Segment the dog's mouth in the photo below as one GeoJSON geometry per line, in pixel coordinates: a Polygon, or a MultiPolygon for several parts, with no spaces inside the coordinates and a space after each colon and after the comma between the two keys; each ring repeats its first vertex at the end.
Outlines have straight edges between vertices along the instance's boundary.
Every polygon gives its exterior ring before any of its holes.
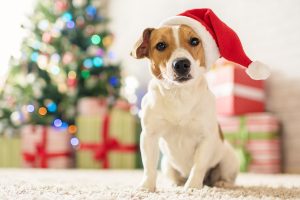
{"type": "Polygon", "coordinates": [[[185,82],[193,78],[192,77],[189,73],[187,76],[180,76],[175,78],[174,81],[181,82],[185,82]]]}

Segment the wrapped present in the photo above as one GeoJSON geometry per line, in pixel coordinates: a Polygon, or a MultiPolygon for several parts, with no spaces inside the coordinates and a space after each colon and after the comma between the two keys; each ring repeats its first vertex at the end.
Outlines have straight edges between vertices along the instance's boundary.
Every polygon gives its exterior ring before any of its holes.
{"type": "Polygon", "coordinates": [[[243,68],[235,64],[229,62],[225,62],[222,67],[217,67],[209,72],[207,76],[209,87],[213,93],[216,97],[216,103],[217,113],[221,115],[240,115],[248,113],[259,112],[263,112],[264,110],[265,93],[264,92],[264,82],[262,81],[252,80],[245,72],[243,68]]]}
{"type": "Polygon", "coordinates": [[[21,148],[23,159],[23,167],[54,168],[69,168],[74,165],[72,149],[70,142],[71,137],[69,133],[64,129],[44,126],[38,125],[25,125],[21,130],[21,148]]]}
{"type": "Polygon", "coordinates": [[[260,173],[277,173],[281,172],[281,144],[278,132],[279,130],[279,124],[277,118],[272,115],[268,113],[256,113],[242,116],[218,117],[219,122],[225,137],[235,148],[239,156],[241,165],[240,168],[241,171],[246,171],[260,173]]]}
{"type": "Polygon", "coordinates": [[[107,100],[102,98],[92,97],[86,97],[80,99],[77,106],[78,113],[79,115],[83,115],[94,116],[92,115],[103,116],[107,111],[107,100]]]}
{"type": "Polygon", "coordinates": [[[139,162],[138,161],[137,130],[137,119],[130,113],[128,104],[118,103],[113,109],[102,116],[79,116],[77,119],[77,125],[78,129],[77,136],[80,142],[76,155],[77,167],[82,168],[136,168],[139,162]]]}
{"type": "Polygon", "coordinates": [[[4,136],[0,136],[0,167],[6,167],[4,168],[13,167],[21,167],[21,151],[20,138],[15,136],[14,137],[10,137],[3,135],[4,136]]]}

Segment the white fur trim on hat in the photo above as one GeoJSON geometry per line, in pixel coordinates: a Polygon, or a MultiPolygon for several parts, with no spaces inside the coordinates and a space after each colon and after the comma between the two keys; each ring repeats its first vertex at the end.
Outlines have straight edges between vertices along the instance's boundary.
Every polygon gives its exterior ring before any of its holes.
{"type": "Polygon", "coordinates": [[[255,61],[251,63],[246,70],[246,72],[252,79],[257,80],[262,80],[267,79],[270,75],[270,70],[268,66],[258,61],[255,61]]]}
{"type": "Polygon", "coordinates": [[[186,25],[190,27],[200,36],[203,46],[205,54],[205,63],[207,68],[209,69],[215,62],[220,56],[219,50],[217,45],[214,39],[206,28],[200,22],[189,17],[181,16],[176,16],[167,19],[160,24],[160,26],[169,25],[186,25]]]}

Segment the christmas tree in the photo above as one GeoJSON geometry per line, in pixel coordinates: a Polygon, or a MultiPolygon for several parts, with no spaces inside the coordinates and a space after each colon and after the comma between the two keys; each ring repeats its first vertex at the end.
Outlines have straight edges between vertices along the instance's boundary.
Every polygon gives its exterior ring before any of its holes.
{"type": "Polygon", "coordinates": [[[109,98],[111,102],[118,97],[120,86],[120,66],[111,62],[113,55],[109,50],[113,37],[111,33],[107,30],[107,19],[105,13],[106,1],[100,0],[39,0],[33,14],[30,18],[32,25],[23,27],[28,30],[28,37],[24,39],[21,48],[22,56],[16,60],[14,57],[11,61],[11,69],[4,88],[1,92],[0,97],[0,128],[14,128],[24,124],[30,124],[51,125],[60,128],[68,128],[71,133],[75,131],[74,124],[76,113],[76,104],[80,98],[87,96],[109,98]]]}

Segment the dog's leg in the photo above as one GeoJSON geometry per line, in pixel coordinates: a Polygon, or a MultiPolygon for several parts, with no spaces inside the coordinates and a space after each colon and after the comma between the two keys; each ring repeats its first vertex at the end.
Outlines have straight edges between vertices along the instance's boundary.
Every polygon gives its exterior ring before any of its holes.
{"type": "Polygon", "coordinates": [[[182,177],[179,171],[178,171],[173,167],[171,165],[166,157],[167,156],[163,156],[162,160],[161,161],[161,169],[164,175],[168,177],[172,182],[173,184],[177,186],[181,186],[184,185],[187,179],[187,178],[182,177]]]}
{"type": "Polygon", "coordinates": [[[223,149],[224,154],[219,164],[219,177],[220,175],[219,181],[224,182],[227,184],[232,184],[234,183],[236,178],[239,171],[239,161],[237,156],[232,146],[226,141],[224,143],[224,151],[223,149]]]}
{"type": "Polygon", "coordinates": [[[157,168],[158,161],[159,157],[159,152],[158,139],[159,139],[158,135],[152,134],[147,133],[143,131],[141,135],[140,147],[141,151],[142,160],[144,168],[144,174],[142,182],[140,186],[143,190],[144,189],[148,190],[152,192],[155,191],[156,186],[157,168]]]}
{"type": "Polygon", "coordinates": [[[194,156],[194,163],[190,172],[190,174],[186,183],[184,187],[184,189],[193,188],[202,188],[205,175],[208,170],[211,166],[210,167],[211,162],[211,159],[214,158],[216,149],[215,148],[214,139],[210,137],[209,137],[204,140],[199,145],[196,149],[194,156]]]}

